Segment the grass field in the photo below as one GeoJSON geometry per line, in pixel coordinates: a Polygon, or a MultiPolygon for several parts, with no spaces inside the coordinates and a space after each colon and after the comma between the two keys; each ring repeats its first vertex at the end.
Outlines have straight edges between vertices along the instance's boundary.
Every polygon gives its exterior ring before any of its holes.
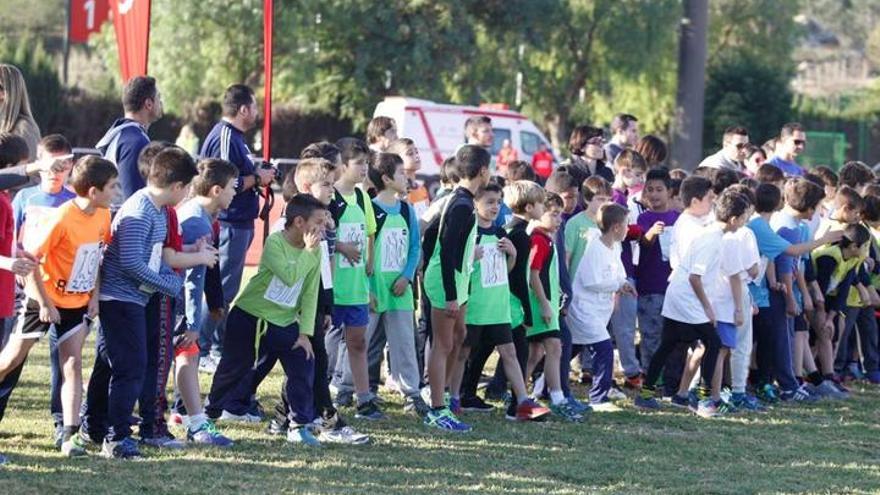
{"type": "MultiPolygon", "coordinates": [[[[29,361],[0,429],[0,451],[10,456],[10,464],[0,468],[0,494],[53,493],[320,493],[333,494],[492,493],[521,494],[630,493],[879,493],[880,481],[880,390],[856,385],[853,399],[843,402],[823,402],[808,406],[781,406],[763,415],[739,415],[706,421],[676,410],[646,415],[627,406],[623,412],[594,414],[583,424],[560,423],[516,424],[504,420],[500,410],[488,416],[468,416],[476,430],[466,435],[437,434],[426,430],[414,417],[403,415],[401,402],[387,395],[389,419],[373,423],[355,422],[355,426],[375,436],[373,445],[356,448],[329,445],[316,450],[295,446],[262,433],[263,425],[223,425],[224,431],[238,443],[230,450],[189,449],[175,452],[145,450],[146,459],[138,461],[108,461],[93,455],[86,459],[68,460],[53,449],[48,411],[48,363],[45,343],[40,343],[29,361]]],[[[260,390],[265,407],[271,406],[281,380],[278,368],[260,390]]]]}

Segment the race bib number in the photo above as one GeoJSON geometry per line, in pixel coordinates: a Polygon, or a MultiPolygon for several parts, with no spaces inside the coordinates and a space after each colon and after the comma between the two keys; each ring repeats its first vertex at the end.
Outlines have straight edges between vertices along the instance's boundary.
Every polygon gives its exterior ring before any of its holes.
{"type": "Polygon", "coordinates": [[[366,236],[365,227],[363,224],[345,223],[340,225],[337,231],[337,242],[341,242],[355,244],[361,254],[360,260],[356,263],[351,263],[347,258],[337,251],[338,261],[338,266],[342,268],[351,268],[364,266],[365,251],[364,248],[366,241],[366,236]]]}
{"type": "Polygon", "coordinates": [[[293,286],[285,285],[278,277],[273,276],[263,297],[268,301],[289,308],[295,308],[297,304],[303,285],[303,279],[298,280],[293,286]]]}
{"type": "Polygon", "coordinates": [[[499,250],[497,244],[484,244],[482,247],[483,253],[480,261],[481,273],[481,285],[485,288],[489,288],[507,284],[508,283],[506,254],[499,250]]]}
{"type": "Polygon", "coordinates": [[[671,246],[672,236],[674,227],[665,227],[663,231],[659,236],[659,241],[661,252],[662,259],[665,263],[669,261],[671,246]]]}
{"type": "Polygon", "coordinates": [[[403,270],[408,254],[408,236],[407,229],[398,227],[394,228],[386,228],[382,229],[381,250],[380,271],[398,273],[403,270]]]}
{"type": "Polygon", "coordinates": [[[95,284],[98,276],[102,254],[102,242],[84,244],[80,245],[77,250],[72,268],[65,287],[66,292],[71,293],[89,293],[95,288],[95,284]]]}
{"type": "Polygon", "coordinates": [[[163,243],[155,243],[153,245],[150,257],[148,264],[148,268],[152,271],[159,273],[161,267],[163,243]]]}

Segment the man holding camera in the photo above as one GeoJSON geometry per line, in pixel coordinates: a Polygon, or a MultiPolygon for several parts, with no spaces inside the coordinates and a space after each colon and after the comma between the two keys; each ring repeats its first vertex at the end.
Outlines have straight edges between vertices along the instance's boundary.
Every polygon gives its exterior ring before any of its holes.
{"type": "MultiPolygon", "coordinates": [[[[224,299],[227,309],[239,291],[245,262],[246,253],[254,237],[254,222],[259,213],[259,192],[261,188],[269,185],[275,177],[275,170],[271,167],[255,167],[250,157],[251,153],[246,143],[244,134],[255,126],[258,116],[257,102],[252,88],[242,84],[233,84],[227,88],[223,99],[222,118],[214,127],[205,139],[201,152],[203,158],[221,158],[234,164],[239,170],[239,177],[236,184],[236,193],[228,209],[220,213],[220,233],[219,237],[220,269],[224,299]]],[[[210,372],[215,371],[222,349],[222,341],[225,328],[225,318],[214,311],[202,332],[200,369],[210,372]]]]}

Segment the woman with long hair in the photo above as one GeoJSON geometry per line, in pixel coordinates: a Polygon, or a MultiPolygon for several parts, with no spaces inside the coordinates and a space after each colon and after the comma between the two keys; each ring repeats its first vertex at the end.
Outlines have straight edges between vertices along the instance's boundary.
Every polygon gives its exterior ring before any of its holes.
{"type": "Polygon", "coordinates": [[[37,146],[41,138],[40,130],[35,121],[32,113],[25,81],[19,69],[13,65],[5,64],[0,64],[0,132],[8,132],[22,137],[28,143],[29,156],[32,161],[36,158],[37,146]]]}

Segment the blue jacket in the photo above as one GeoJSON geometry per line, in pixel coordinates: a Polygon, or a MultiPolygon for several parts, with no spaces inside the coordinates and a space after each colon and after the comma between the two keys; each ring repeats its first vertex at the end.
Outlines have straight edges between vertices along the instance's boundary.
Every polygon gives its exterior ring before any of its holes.
{"type": "Polygon", "coordinates": [[[115,121],[110,128],[96,145],[97,149],[102,153],[103,157],[116,165],[119,175],[118,179],[121,187],[122,196],[113,200],[111,210],[116,211],[126,199],[146,185],[138,169],[138,158],[141,151],[150,141],[145,128],[139,123],[129,118],[120,118],[115,121]]]}
{"type": "Polygon", "coordinates": [[[250,157],[251,153],[245,141],[243,133],[228,122],[222,120],[215,125],[206,138],[201,150],[201,156],[205,158],[221,158],[234,164],[239,170],[239,176],[236,183],[236,193],[228,209],[221,213],[219,219],[240,228],[253,228],[254,222],[259,213],[259,195],[256,188],[243,190],[244,177],[255,175],[255,167],[250,157]]]}

